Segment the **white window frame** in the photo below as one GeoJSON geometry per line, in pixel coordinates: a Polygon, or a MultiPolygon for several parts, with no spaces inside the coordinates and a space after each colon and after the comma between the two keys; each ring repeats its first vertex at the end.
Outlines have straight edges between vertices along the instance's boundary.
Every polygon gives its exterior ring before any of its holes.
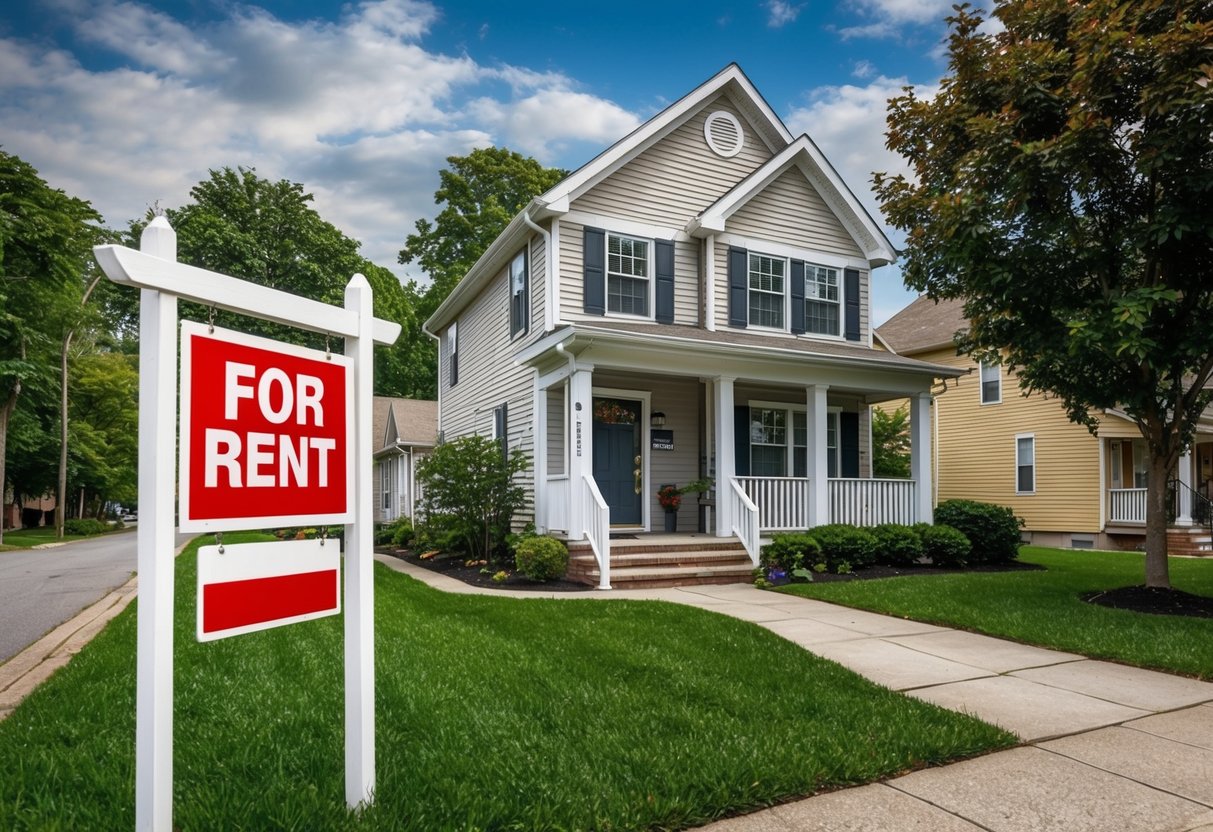
{"type": "Polygon", "coordinates": [[[394,519],[386,516],[390,511],[391,505],[391,482],[390,457],[385,457],[380,460],[381,475],[380,480],[383,493],[381,504],[386,519],[394,519]]]}
{"type": "Polygon", "coordinates": [[[804,289],[805,336],[817,338],[845,339],[845,308],[846,297],[845,284],[845,269],[834,266],[805,261],[804,289]],[[815,302],[836,303],[838,310],[837,320],[838,324],[837,329],[834,333],[814,332],[809,329],[809,318],[808,303],[811,301],[815,302]],[[834,272],[838,297],[837,301],[824,300],[809,296],[810,270],[822,269],[834,272]]]}
{"type": "Polygon", "coordinates": [[[604,233],[603,284],[604,298],[604,310],[606,316],[637,320],[655,320],[655,279],[654,268],[655,264],[654,239],[609,230],[604,233]],[[610,241],[612,237],[642,243],[646,246],[646,276],[647,288],[646,313],[642,314],[614,311],[610,309],[610,282],[612,275],[621,278],[639,280],[636,276],[610,271],[610,241]]]}
{"type": "Polygon", "coordinates": [[[1015,463],[1015,494],[1020,495],[1034,495],[1037,490],[1037,478],[1036,445],[1034,433],[1024,433],[1015,435],[1014,455],[1015,463]],[[1020,468],[1023,467],[1020,462],[1019,455],[1020,442],[1028,439],[1031,443],[1032,457],[1030,466],[1032,473],[1032,490],[1020,490],[1020,468]]]}
{"type": "Polygon", "coordinates": [[[785,406],[750,403],[750,435],[749,439],[750,469],[752,475],[766,477],[788,477],[794,463],[793,453],[794,439],[793,412],[785,406]],[[755,437],[754,425],[756,411],[767,411],[783,414],[784,443],[778,443],[756,442],[755,437]],[[785,469],[782,474],[755,474],[753,450],[756,446],[766,448],[782,447],[785,469]]]}
{"type": "Polygon", "coordinates": [[[979,366],[979,394],[980,404],[984,406],[998,404],[1002,402],[1001,394],[1002,386],[1002,382],[1001,363],[981,362],[979,366]],[[998,388],[997,398],[986,400],[985,393],[986,384],[992,381],[997,382],[998,388]],[[987,379],[987,373],[993,372],[995,378],[987,379]]]}
{"type": "Polygon", "coordinates": [[[747,327],[752,329],[782,332],[787,332],[790,328],[790,261],[786,258],[757,251],[747,251],[746,288],[746,305],[747,327]],[[751,258],[764,258],[773,262],[781,262],[783,266],[783,290],[779,293],[769,290],[754,288],[751,283],[751,258]],[[781,311],[782,325],[774,327],[756,323],[750,319],[750,295],[755,292],[771,296],[779,295],[781,299],[781,311]]]}
{"type": "Polygon", "coordinates": [[[525,246],[511,260],[507,268],[506,280],[509,291],[509,314],[510,336],[512,340],[521,335],[526,335],[529,330],[530,304],[529,253],[525,246]],[[521,288],[516,288],[515,282],[518,275],[521,275],[521,288]],[[521,264],[516,275],[515,268],[521,264]],[[518,319],[514,319],[517,311],[518,319]]]}

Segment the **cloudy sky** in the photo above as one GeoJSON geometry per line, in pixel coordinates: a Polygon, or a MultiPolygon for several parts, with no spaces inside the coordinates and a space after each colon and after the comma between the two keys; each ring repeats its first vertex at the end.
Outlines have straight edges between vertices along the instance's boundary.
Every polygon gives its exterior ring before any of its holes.
{"type": "MultiPolygon", "coordinates": [[[[929,93],[944,70],[940,46],[952,0],[783,0],[614,2],[610,4],[385,0],[345,3],[213,0],[132,3],[122,0],[9,0],[0,7],[0,147],[31,162],[52,185],[91,201],[111,226],[123,226],[155,203],[172,208],[187,202],[189,188],[217,166],[253,166],[264,177],[303,182],[321,214],[363,244],[364,255],[404,276],[423,277],[395,260],[416,218],[435,214],[432,198],[445,157],[489,145],[505,146],[572,170],[732,61],[738,62],[794,134],[808,132],[877,217],[869,183],[872,170],[897,170],[900,163],[883,148],[885,101],[907,83],[929,93]]],[[[880,322],[910,300],[895,266],[877,271],[874,316],[880,322]]]]}

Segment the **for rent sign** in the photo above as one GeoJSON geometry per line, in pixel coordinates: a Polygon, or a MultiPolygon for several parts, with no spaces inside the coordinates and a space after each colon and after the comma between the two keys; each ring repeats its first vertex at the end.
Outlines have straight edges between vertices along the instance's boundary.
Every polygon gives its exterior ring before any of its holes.
{"type": "Polygon", "coordinates": [[[345,524],[353,521],[353,454],[347,434],[353,418],[352,372],[347,358],[191,322],[181,322],[180,528],[184,531],[217,531],[271,526],[345,524]]]}

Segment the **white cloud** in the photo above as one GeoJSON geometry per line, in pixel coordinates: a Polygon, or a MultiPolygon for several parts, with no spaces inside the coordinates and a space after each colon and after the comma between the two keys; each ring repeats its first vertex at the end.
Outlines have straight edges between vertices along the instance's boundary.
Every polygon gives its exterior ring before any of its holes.
{"type": "Polygon", "coordinates": [[[793,4],[784,0],[767,0],[765,5],[768,13],[767,25],[772,28],[779,28],[796,20],[803,8],[803,4],[793,4]]]}
{"type": "Polygon", "coordinates": [[[951,11],[953,0],[853,0],[853,6],[860,11],[877,19],[898,23],[924,23],[941,22],[951,11]]]}
{"type": "Polygon", "coordinates": [[[855,62],[852,72],[853,76],[860,79],[866,79],[871,77],[876,74],[876,68],[874,64],[865,59],[855,62]]]}
{"type": "Polygon", "coordinates": [[[480,121],[496,130],[511,147],[546,162],[551,159],[570,141],[613,142],[633,130],[640,123],[636,116],[611,102],[587,94],[559,89],[548,89],[514,102],[502,102],[488,98],[480,98],[470,103],[468,109],[480,121]]]}

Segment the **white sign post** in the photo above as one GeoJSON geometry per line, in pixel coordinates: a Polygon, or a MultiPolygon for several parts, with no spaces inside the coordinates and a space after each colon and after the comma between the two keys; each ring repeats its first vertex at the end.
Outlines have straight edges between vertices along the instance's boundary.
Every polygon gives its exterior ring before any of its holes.
{"type": "MultiPolygon", "coordinates": [[[[177,414],[177,298],[343,338],[353,380],[353,405],[345,439],[352,455],[352,513],[335,512],[345,523],[345,761],[347,805],[353,810],[372,802],[375,777],[374,753],[371,432],[373,344],[393,344],[400,334],[400,324],[373,318],[371,288],[363,275],[355,274],[347,285],[344,309],[176,262],[176,236],[166,219],[158,216],[143,230],[140,252],[113,244],[94,248],[95,257],[110,281],[140,288],[139,494],[141,515],[137,538],[139,587],[137,661],[136,765],[136,829],[169,832],[172,828],[172,758],[175,454],[177,414]]],[[[248,516],[234,524],[211,516],[209,529],[258,527],[248,516]]],[[[320,393],[308,386],[299,402],[307,409],[320,393]]],[[[276,376],[280,389],[286,384],[276,376]]]]}

